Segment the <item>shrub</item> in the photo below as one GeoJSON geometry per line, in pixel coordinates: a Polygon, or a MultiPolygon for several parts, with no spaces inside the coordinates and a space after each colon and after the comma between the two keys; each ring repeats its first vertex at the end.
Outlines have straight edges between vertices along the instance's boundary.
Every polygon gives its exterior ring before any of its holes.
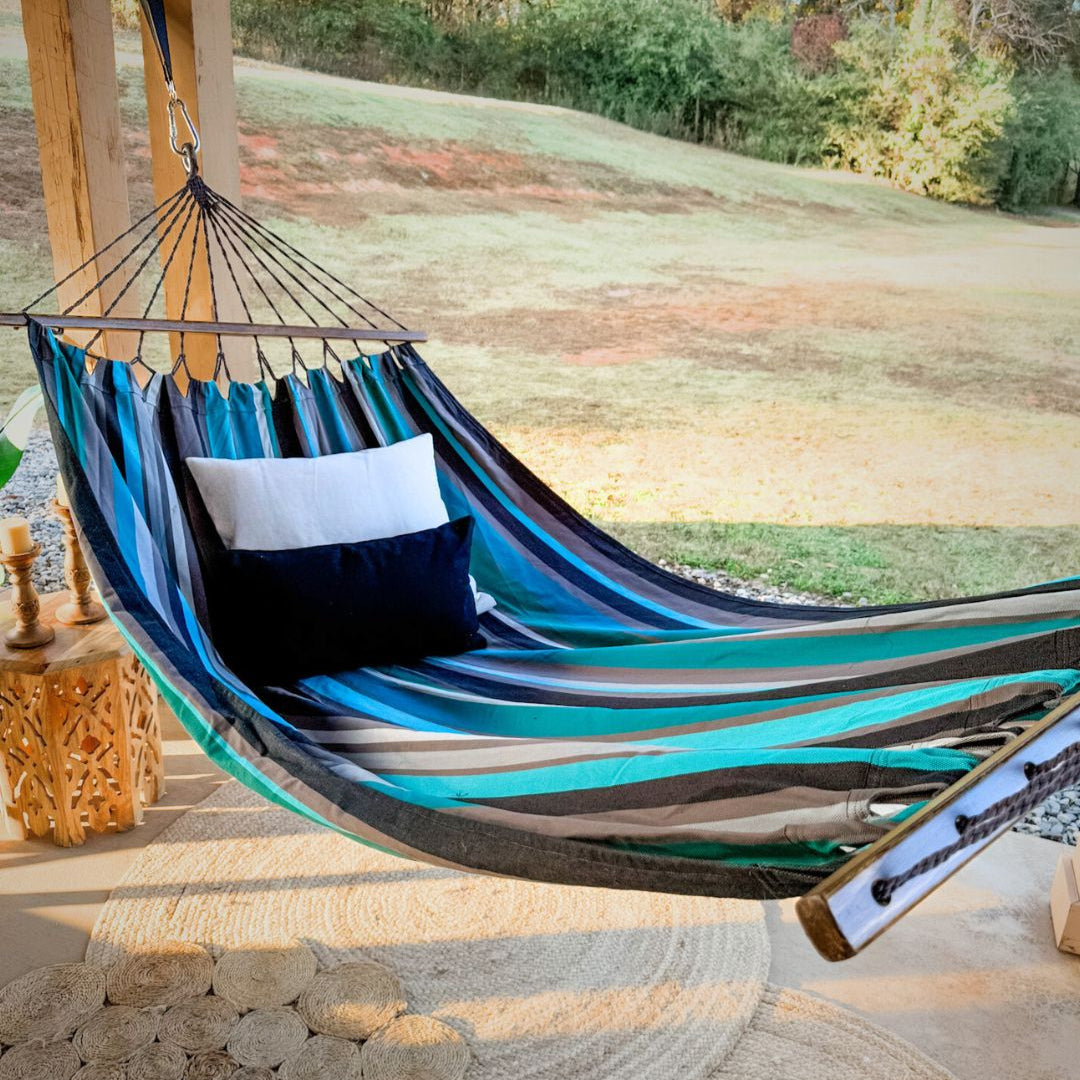
{"type": "Polygon", "coordinates": [[[524,66],[543,73],[542,97],[547,100],[590,110],[655,132],[700,139],[706,136],[725,106],[716,56],[725,25],[695,0],[561,0],[528,9],[520,21],[524,66]]]}
{"type": "Polygon", "coordinates": [[[723,129],[716,132],[712,141],[729,149],[788,164],[820,165],[825,129],[824,121],[830,107],[830,87],[824,82],[801,71],[792,55],[790,26],[751,18],[739,26],[726,26],[721,63],[728,106],[723,129]]]}
{"type": "Polygon", "coordinates": [[[997,201],[1004,209],[1015,210],[1067,200],[1074,192],[1064,190],[1071,171],[1080,157],[1080,86],[1070,71],[1060,68],[1047,74],[1031,74],[1019,76],[1012,82],[1016,107],[1004,134],[1003,141],[1007,149],[1007,163],[1000,184],[997,201]]]}
{"type": "MultiPolygon", "coordinates": [[[[846,20],[808,1],[792,22],[780,0],[358,0],[232,0],[234,34],[240,51],[358,77],[560,104],[585,109],[656,133],[704,142],[780,162],[830,166],[883,177],[904,189],[951,201],[998,204],[1013,210],[1063,198],[1079,159],[1080,91],[1071,68],[1041,72],[1015,50],[985,43],[985,22],[970,11],[1021,5],[1025,0],[916,0],[894,17],[892,0],[846,20]]],[[[122,14],[135,0],[113,0],[122,14]]],[[[1045,8],[1061,0],[1037,0],[1045,8]]]]}
{"type": "Polygon", "coordinates": [[[822,128],[813,81],[797,68],[791,54],[790,27],[754,17],[738,24],[725,22],[695,0],[676,0],[660,5],[651,0],[560,0],[531,9],[521,21],[522,64],[518,93],[589,110],[661,134],[680,136],[788,163],[819,162],[822,128]]]}
{"type": "Polygon", "coordinates": [[[835,46],[840,62],[837,78],[837,115],[830,128],[826,157],[835,166],[884,177],[903,189],[952,201],[983,204],[993,200],[1002,168],[1002,136],[1013,110],[1009,67],[1001,60],[972,53],[966,47],[953,5],[947,0],[922,0],[914,9],[909,27],[903,30],[865,20],[850,40],[835,46]]]}
{"type": "Polygon", "coordinates": [[[443,37],[419,0],[231,0],[234,42],[239,51],[292,64],[364,78],[390,82],[423,82],[438,76],[443,65],[443,37]]]}

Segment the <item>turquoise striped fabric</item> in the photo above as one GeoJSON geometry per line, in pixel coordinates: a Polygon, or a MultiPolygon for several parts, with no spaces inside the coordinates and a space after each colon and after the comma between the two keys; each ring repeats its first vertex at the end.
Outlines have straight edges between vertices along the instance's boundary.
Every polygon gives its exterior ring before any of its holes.
{"type": "Polygon", "coordinates": [[[758,897],[800,893],[1029,725],[1080,684],[1080,581],[1072,579],[998,595],[932,604],[857,609],[787,606],[739,599],[681,580],[640,559],[589,523],[516,460],[459,404],[410,346],[348,361],[337,376],[325,368],[267,385],[193,383],[185,396],[167,375],[139,387],[126,365],[100,361],[88,372],[83,354],[35,324],[30,335],[63,471],[108,607],[193,736],[216,762],[269,798],[367,843],[438,864],[568,883],[758,897]],[[183,463],[187,457],[313,456],[390,443],[422,432],[434,437],[442,491],[452,516],[471,514],[476,522],[472,572],[499,605],[481,620],[488,647],[462,656],[320,675],[287,686],[246,686],[226,667],[209,636],[202,572],[214,535],[183,463]]]}

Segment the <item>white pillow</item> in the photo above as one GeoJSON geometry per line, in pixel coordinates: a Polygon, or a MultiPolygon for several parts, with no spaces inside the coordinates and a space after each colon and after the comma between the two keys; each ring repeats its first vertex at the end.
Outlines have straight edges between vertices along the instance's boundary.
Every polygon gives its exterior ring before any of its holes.
{"type": "MultiPolygon", "coordinates": [[[[439,491],[432,436],[428,433],[384,447],[310,458],[257,458],[233,460],[194,457],[186,459],[209,514],[226,549],[281,550],[374,540],[435,528],[450,520],[439,491]]],[[[479,613],[490,610],[496,602],[486,594],[475,592],[479,613]]]]}

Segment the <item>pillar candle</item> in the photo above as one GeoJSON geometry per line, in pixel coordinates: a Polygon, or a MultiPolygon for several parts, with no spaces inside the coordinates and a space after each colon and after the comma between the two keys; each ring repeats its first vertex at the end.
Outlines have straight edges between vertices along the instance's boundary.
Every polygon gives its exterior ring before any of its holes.
{"type": "Polygon", "coordinates": [[[56,498],[61,507],[69,507],[70,505],[66,489],[62,476],[58,473],[56,479],[56,498]]]}
{"type": "Polygon", "coordinates": [[[33,542],[31,538],[29,522],[23,516],[12,516],[0,521],[0,554],[9,555],[16,555],[30,551],[33,547],[33,542]]]}

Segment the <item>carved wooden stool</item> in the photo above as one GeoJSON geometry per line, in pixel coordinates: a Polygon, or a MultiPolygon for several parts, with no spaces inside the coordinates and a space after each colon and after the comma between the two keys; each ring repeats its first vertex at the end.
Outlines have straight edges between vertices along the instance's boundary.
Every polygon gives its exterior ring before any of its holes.
{"type": "MultiPolygon", "coordinates": [[[[86,831],[124,831],[141,822],[144,806],[154,803],[164,792],[160,723],[156,688],[110,620],[79,628],[55,623],[55,610],[69,599],[67,591],[41,596],[41,621],[56,625],[56,640],[40,648],[15,650],[0,645],[0,800],[0,835],[50,835],[59,846],[83,844],[86,831]]],[[[0,594],[0,639],[11,618],[6,596],[0,594]]]]}

